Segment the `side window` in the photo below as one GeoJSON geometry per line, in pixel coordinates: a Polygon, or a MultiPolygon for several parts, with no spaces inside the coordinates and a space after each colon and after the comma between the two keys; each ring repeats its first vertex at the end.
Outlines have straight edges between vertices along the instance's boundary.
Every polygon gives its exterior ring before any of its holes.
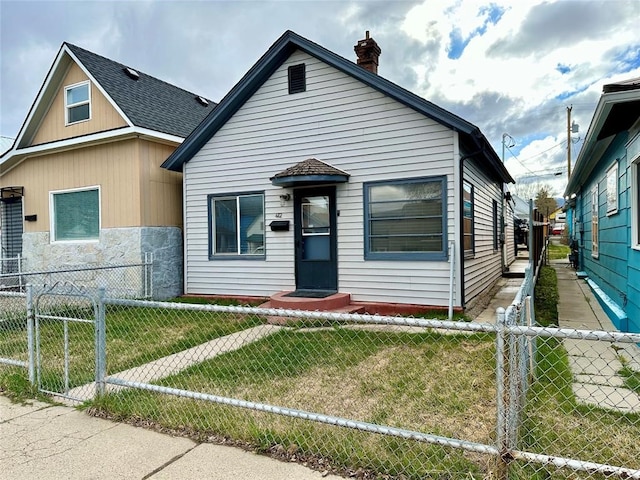
{"type": "Polygon", "coordinates": [[[599,257],[598,245],[599,235],[599,214],[598,185],[596,184],[592,191],[592,252],[591,254],[594,259],[599,257]]]}
{"type": "Polygon", "coordinates": [[[65,87],[65,124],[68,125],[79,122],[89,120],[91,115],[90,100],[90,86],[89,81],[65,87]]]}
{"type": "Polygon", "coordinates": [[[237,257],[264,257],[265,253],[264,226],[265,222],[264,215],[264,193],[249,193],[234,195],[209,195],[209,206],[210,258],[237,257]]]}
{"type": "Polygon", "coordinates": [[[100,194],[98,186],[82,189],[50,192],[50,202],[51,242],[70,242],[95,241],[99,240],[100,222],[100,194]]]}
{"type": "Polygon", "coordinates": [[[636,249],[640,249],[640,134],[628,146],[627,154],[630,159],[631,208],[630,215],[631,230],[632,234],[631,241],[631,246],[636,249]]]}
{"type": "Polygon", "coordinates": [[[636,248],[640,248],[640,156],[632,165],[632,176],[634,199],[632,205],[632,222],[634,227],[633,246],[636,248]]]}
{"type": "Polygon", "coordinates": [[[617,161],[608,169],[606,177],[606,186],[607,216],[612,215],[618,212],[618,165],[617,161]]]}
{"type": "Polygon", "coordinates": [[[410,259],[441,259],[446,257],[446,177],[424,178],[364,183],[365,239],[365,259],[375,259],[403,260],[410,259]]]}
{"type": "Polygon", "coordinates": [[[499,243],[500,227],[498,219],[498,203],[495,199],[492,202],[492,209],[493,231],[493,249],[498,251],[499,247],[499,243]]]}
{"type": "Polygon", "coordinates": [[[469,182],[465,180],[463,183],[463,224],[464,246],[464,250],[465,256],[473,255],[475,251],[474,238],[474,186],[469,182]]]}

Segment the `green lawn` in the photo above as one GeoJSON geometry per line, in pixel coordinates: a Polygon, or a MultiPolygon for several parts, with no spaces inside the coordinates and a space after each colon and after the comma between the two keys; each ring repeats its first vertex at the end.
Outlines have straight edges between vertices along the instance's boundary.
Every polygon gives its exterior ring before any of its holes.
{"type": "MultiPolygon", "coordinates": [[[[545,339],[537,340],[537,360],[536,379],[530,389],[527,408],[524,414],[524,423],[521,430],[521,449],[543,454],[559,456],[631,468],[640,469],[640,414],[622,413],[577,403],[572,389],[573,377],[569,364],[568,354],[561,341],[553,338],[545,339]]],[[[541,326],[554,326],[558,324],[557,303],[557,281],[555,271],[549,267],[543,267],[536,291],[536,319],[541,326]]],[[[551,473],[555,470],[533,465],[520,469],[516,464],[513,471],[519,472],[522,479],[575,478],[569,471],[551,473]]]]}
{"type": "MultiPolygon", "coordinates": [[[[444,335],[433,332],[417,333],[397,333],[336,327],[323,329],[285,330],[238,350],[201,363],[158,383],[175,388],[192,390],[435,434],[490,444],[494,441],[495,407],[494,343],[491,335],[444,335]]],[[[148,393],[128,391],[108,396],[96,402],[97,407],[121,419],[148,418],[170,429],[186,429],[202,437],[217,436],[246,442],[262,450],[268,450],[276,445],[294,446],[299,455],[323,457],[340,471],[361,468],[409,478],[448,478],[440,475],[451,475],[455,478],[482,478],[486,475],[488,458],[456,450],[292,419],[286,417],[148,393]]]]}
{"type": "MultiPolygon", "coordinates": [[[[107,340],[107,373],[115,373],[186,349],[216,338],[263,323],[262,319],[250,316],[241,317],[231,314],[169,310],[153,310],[135,307],[109,307],[106,316],[107,340]]],[[[89,383],[95,379],[95,324],[69,321],[67,327],[69,366],[69,388],[89,383]]],[[[41,370],[41,382],[44,389],[59,392],[64,386],[63,377],[65,353],[64,343],[65,333],[64,322],[57,320],[42,320],[39,326],[41,370]]],[[[27,360],[27,343],[24,325],[12,328],[0,329],[0,352],[11,352],[11,359],[27,360]]],[[[93,309],[68,306],[50,313],[76,319],[93,319],[93,309]]],[[[10,380],[3,380],[5,375],[14,375],[14,370],[0,368],[0,387],[10,380]]]]}

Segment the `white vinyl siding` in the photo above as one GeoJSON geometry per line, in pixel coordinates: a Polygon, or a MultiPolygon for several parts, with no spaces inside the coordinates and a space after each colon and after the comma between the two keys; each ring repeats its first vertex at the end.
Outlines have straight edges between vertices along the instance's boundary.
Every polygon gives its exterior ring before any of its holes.
{"type": "Polygon", "coordinates": [[[512,204],[505,201],[504,206],[504,237],[505,261],[505,265],[508,266],[512,264],[516,257],[515,233],[514,220],[514,214],[512,204]]]}
{"type": "Polygon", "coordinates": [[[474,185],[473,196],[473,213],[474,251],[473,256],[464,259],[465,289],[465,301],[468,305],[477,295],[490,286],[502,275],[501,266],[501,251],[493,248],[494,231],[493,208],[493,200],[502,201],[502,189],[500,183],[489,179],[472,159],[464,161],[464,179],[474,185]]]}
{"type": "Polygon", "coordinates": [[[449,129],[306,54],[295,52],[185,166],[186,292],[191,293],[229,295],[269,296],[279,291],[294,289],[293,201],[282,201],[279,196],[293,191],[273,186],[269,179],[277,173],[308,158],[316,158],[350,174],[349,183],[336,185],[338,250],[338,286],[340,291],[351,293],[354,300],[442,305],[448,305],[450,267],[447,261],[364,261],[364,238],[363,183],[388,180],[445,176],[447,238],[454,238],[454,133],[449,129]],[[207,195],[259,190],[265,192],[265,261],[259,263],[236,260],[222,262],[208,261],[207,195]],[[305,63],[307,91],[288,95],[288,66],[305,63]],[[290,220],[292,227],[290,231],[271,231],[268,226],[272,220],[290,220]]]}

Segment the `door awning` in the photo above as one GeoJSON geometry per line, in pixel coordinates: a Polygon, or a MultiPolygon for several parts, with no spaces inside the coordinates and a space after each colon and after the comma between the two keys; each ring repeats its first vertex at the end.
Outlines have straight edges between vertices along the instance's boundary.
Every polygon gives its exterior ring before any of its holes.
{"type": "Polygon", "coordinates": [[[283,187],[290,187],[320,185],[327,184],[344,183],[348,182],[349,174],[343,171],[314,158],[310,158],[299,163],[277,174],[270,178],[273,185],[283,187]]]}

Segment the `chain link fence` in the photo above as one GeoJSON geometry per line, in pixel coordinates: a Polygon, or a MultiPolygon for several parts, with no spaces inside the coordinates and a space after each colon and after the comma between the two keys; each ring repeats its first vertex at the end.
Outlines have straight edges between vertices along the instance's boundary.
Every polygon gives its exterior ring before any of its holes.
{"type": "Polygon", "coordinates": [[[33,379],[40,389],[74,402],[91,402],[92,408],[118,419],[158,425],[167,430],[206,441],[246,444],[284,459],[301,461],[314,468],[357,478],[442,479],[571,479],[640,478],[640,335],[536,326],[531,294],[534,276],[529,272],[511,307],[497,316],[496,323],[454,322],[435,319],[323,313],[118,298],[108,291],[59,284],[18,298],[29,304],[33,313],[16,328],[0,331],[0,354],[21,344],[22,373],[33,358],[33,379]],[[24,341],[30,322],[32,317],[34,345],[31,355],[24,341]]]}
{"type": "Polygon", "coordinates": [[[28,310],[36,307],[31,303],[45,292],[54,293],[55,287],[59,285],[58,291],[69,292],[76,287],[84,289],[84,301],[80,301],[77,295],[58,295],[42,300],[39,305],[43,315],[56,315],[56,311],[79,310],[68,315],[73,317],[94,319],[94,314],[92,310],[87,311],[86,305],[78,308],[78,304],[93,302],[99,287],[104,286],[109,294],[121,298],[149,298],[153,290],[152,277],[153,262],[151,256],[146,256],[143,262],[134,264],[72,267],[65,269],[32,272],[15,269],[10,273],[0,273],[0,365],[20,367],[30,367],[35,373],[35,357],[31,356],[29,346],[34,346],[35,324],[28,321],[28,310]],[[26,293],[28,284],[31,288],[33,297],[28,299],[26,293]]]}

